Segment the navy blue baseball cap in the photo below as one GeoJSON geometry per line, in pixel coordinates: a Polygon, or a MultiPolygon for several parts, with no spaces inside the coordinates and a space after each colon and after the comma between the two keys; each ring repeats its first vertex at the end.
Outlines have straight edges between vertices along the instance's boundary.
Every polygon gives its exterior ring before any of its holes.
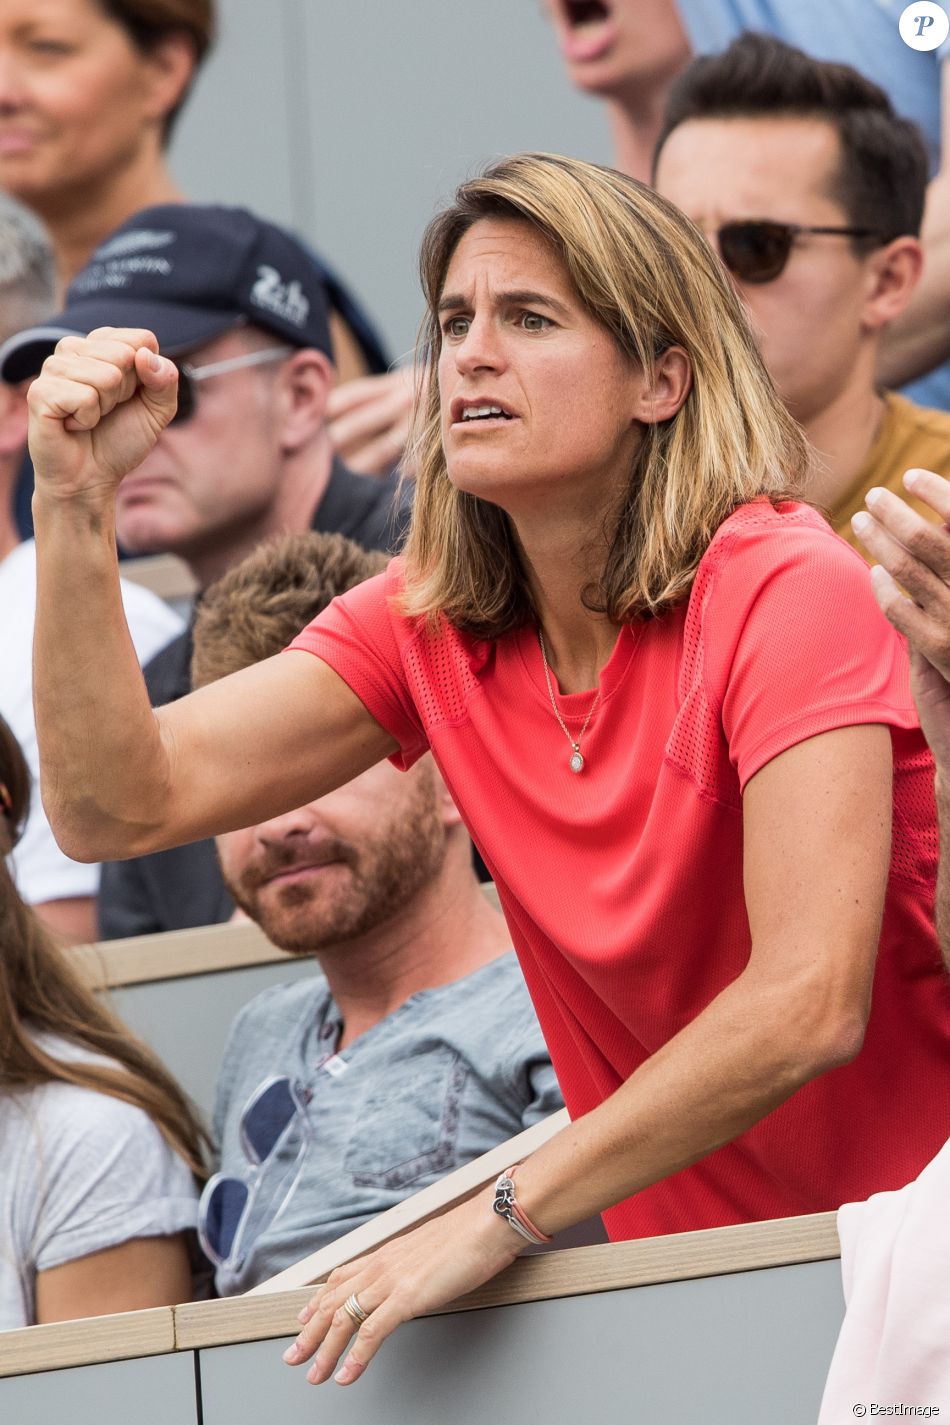
{"type": "Polygon", "coordinates": [[[328,301],[320,268],[308,250],[291,234],[244,209],[212,205],[173,204],[150,207],[135,214],[101,244],[67,289],[63,310],[44,325],[20,332],[0,346],[0,379],[13,384],[35,375],[62,336],[88,333],[101,326],[145,328],[155,333],[162,353],[172,356],[194,350],[229,330],[252,324],[295,346],[316,348],[332,358],[328,301]]]}

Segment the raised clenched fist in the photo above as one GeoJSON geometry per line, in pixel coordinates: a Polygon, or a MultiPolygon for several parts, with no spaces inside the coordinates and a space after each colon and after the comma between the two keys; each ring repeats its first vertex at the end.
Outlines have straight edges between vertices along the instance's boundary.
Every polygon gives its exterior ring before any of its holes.
{"type": "Polygon", "coordinates": [[[112,500],[121,479],[144,459],[175,412],[177,403],[177,369],[171,361],[159,355],[156,337],[148,331],[105,327],[95,330],[87,337],[63,337],[29,389],[29,447],[35,470],[37,493],[57,499],[112,500]]]}

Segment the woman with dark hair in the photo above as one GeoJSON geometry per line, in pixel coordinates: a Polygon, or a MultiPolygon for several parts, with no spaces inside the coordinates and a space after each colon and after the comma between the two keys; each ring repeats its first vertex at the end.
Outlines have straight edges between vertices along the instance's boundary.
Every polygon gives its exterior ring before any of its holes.
{"type": "Polygon", "coordinates": [[[0,186],[31,208],[43,221],[52,239],[60,288],[64,290],[102,239],[139,208],[183,199],[168,166],[165,150],[172,127],[213,37],[213,0],[47,0],[40,6],[28,0],[6,0],[0,18],[0,186]]]}
{"type": "Polygon", "coordinates": [[[568,158],[527,153],[502,161],[463,186],[425,232],[421,267],[428,310],[416,493],[405,552],[385,572],[334,601],[282,654],[152,713],[123,625],[113,545],[115,487],[147,453],[174,407],[176,374],[150,333],[107,329],[61,342],[31,390],[31,438],[38,475],[37,717],[50,821],[72,855],[123,856],[254,823],[331,790],[387,755],[404,768],[430,748],[493,877],[573,1122],[484,1193],[334,1274],[313,1302],[291,1361],[318,1353],[309,1378],[325,1381],[357,1328],[340,1382],[353,1381],[397,1323],[475,1288],[534,1242],[601,1211],[612,1238],[633,1238],[818,1211],[906,1182],[933,1156],[950,1129],[950,1018],[932,918],[936,844],[932,767],[910,694],[906,652],[874,604],[864,563],[795,492],[808,466],[805,440],[775,394],[738,299],[715,253],[677,209],[634,179],[568,158]]]}
{"type": "MultiPolygon", "coordinates": [[[[64,291],[100,243],[133,213],[150,206],[185,200],[168,166],[166,151],[171,131],[216,34],[214,0],[42,0],[5,0],[0,10],[0,185],[41,217],[53,241],[60,291],[64,291]]],[[[338,376],[341,381],[386,368],[386,358],[368,320],[348,293],[317,257],[333,306],[331,321],[338,376]]]]}
{"type": "MultiPolygon", "coordinates": [[[[185,200],[168,166],[166,150],[171,131],[215,36],[215,0],[42,0],[5,0],[0,9],[0,185],[40,216],[52,240],[59,289],[62,294],[107,236],[140,209],[185,200]]],[[[385,371],[389,363],[372,323],[353,296],[317,255],[312,254],[329,296],[337,382],[385,371]]],[[[29,502],[33,475],[27,462],[16,493],[16,520],[23,535],[31,533],[29,502]]]]}
{"type": "Polygon", "coordinates": [[[30,908],[18,896],[6,860],[25,822],[29,800],[29,774],[22,753],[6,723],[0,718],[0,1141],[4,1153],[0,1184],[0,1329],[175,1303],[192,1298],[191,1271],[187,1234],[195,1225],[198,1189],[205,1175],[205,1136],[182,1092],[154,1055],[133,1037],[86,986],[30,908]]]}

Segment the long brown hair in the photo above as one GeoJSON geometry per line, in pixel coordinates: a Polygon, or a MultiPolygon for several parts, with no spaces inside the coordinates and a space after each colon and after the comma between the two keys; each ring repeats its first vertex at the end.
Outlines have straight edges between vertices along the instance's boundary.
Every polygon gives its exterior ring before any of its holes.
{"type": "Polygon", "coordinates": [[[416,448],[417,482],[405,553],[406,582],[400,610],[408,616],[444,617],[478,637],[499,637],[534,617],[515,529],[505,511],[451,485],[442,446],[437,369],[442,334],[437,309],[451,256],[464,233],[482,218],[514,219],[532,224],[560,257],[581,300],[631,360],[652,377],[655,359],[673,344],[686,350],[692,366],[692,388],[679,412],[667,422],[646,425],[621,508],[610,515],[607,556],[598,587],[587,593],[587,604],[619,624],[663,613],[687,596],[700,560],[721,523],[740,505],[763,495],[775,502],[795,497],[809,467],[806,438],[782,405],[755,345],[744,311],[715,253],[684,215],[648,187],[611,169],[551,154],[524,154],[503,160],[457,190],[455,202],[431,221],[423,238],[420,265],[428,312],[419,344],[424,371],[416,448]]]}
{"type": "Polygon", "coordinates": [[[143,1110],[200,1181],[206,1176],[205,1150],[209,1142],[186,1097],[156,1056],[133,1036],[84,983],[33,911],[23,902],[16,889],[7,861],[21,831],[29,808],[30,774],[18,743],[5,721],[0,717],[0,1092],[53,1082],[73,1084],[118,1098],[143,1110]],[[117,1066],[59,1059],[45,1051],[34,1039],[36,1030],[58,1035],[79,1047],[114,1060],[117,1066]]]}

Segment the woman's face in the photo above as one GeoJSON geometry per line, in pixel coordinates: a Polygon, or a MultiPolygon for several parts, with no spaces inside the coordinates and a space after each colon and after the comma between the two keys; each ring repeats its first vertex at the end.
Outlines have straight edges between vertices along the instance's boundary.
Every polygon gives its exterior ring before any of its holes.
{"type": "Polygon", "coordinates": [[[618,349],[610,333],[585,310],[559,257],[532,225],[518,220],[485,219],[473,224],[457,245],[448,268],[440,302],[442,342],[438,368],[443,442],[449,477],[456,487],[500,505],[515,516],[558,498],[588,511],[592,518],[609,507],[625,484],[641,437],[637,419],[645,382],[641,370],[618,349]]]}
{"type": "Polygon", "coordinates": [[[106,16],[94,0],[0,0],[0,186],[41,211],[55,211],[57,196],[83,189],[133,162],[145,140],[159,141],[162,116],[171,108],[168,71],[160,51],[146,57],[135,48],[125,30],[106,16]]]}

